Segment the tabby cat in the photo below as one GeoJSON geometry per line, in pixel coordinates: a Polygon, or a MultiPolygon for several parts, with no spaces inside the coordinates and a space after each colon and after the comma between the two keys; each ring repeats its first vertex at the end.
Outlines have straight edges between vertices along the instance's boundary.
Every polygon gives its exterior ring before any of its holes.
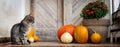
{"type": "Polygon", "coordinates": [[[34,17],[30,15],[26,15],[25,17],[21,22],[14,25],[13,26],[11,30],[11,44],[23,45],[27,45],[31,43],[27,40],[27,34],[31,25],[34,23],[34,17]]]}

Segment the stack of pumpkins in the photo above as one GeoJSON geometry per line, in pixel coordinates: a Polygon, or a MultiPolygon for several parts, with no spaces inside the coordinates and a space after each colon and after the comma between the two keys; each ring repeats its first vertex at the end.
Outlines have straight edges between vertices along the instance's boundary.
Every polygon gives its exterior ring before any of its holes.
{"type": "Polygon", "coordinates": [[[31,26],[27,35],[27,39],[31,42],[37,42],[39,38],[37,38],[39,37],[34,34],[35,32],[34,33],[34,28],[32,27],[31,26]]]}
{"type": "MultiPolygon", "coordinates": [[[[75,26],[71,24],[67,25],[65,25],[59,28],[57,34],[59,40],[64,43],[70,43],[74,41],[74,40],[79,43],[83,43],[81,44],[86,43],[87,43],[88,39],[88,30],[85,26],[79,25],[80,26],[75,26]]],[[[92,43],[100,43],[101,39],[101,35],[98,33],[93,29],[92,29],[94,33],[90,36],[90,39],[92,43]]]]}

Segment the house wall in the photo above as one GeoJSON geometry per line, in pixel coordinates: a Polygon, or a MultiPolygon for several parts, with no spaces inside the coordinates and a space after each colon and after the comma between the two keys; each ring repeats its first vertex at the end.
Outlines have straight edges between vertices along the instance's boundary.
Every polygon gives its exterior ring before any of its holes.
{"type": "Polygon", "coordinates": [[[13,25],[20,22],[23,18],[25,13],[25,1],[23,0],[0,0],[0,37],[9,37],[10,35],[10,31],[13,25]]]}

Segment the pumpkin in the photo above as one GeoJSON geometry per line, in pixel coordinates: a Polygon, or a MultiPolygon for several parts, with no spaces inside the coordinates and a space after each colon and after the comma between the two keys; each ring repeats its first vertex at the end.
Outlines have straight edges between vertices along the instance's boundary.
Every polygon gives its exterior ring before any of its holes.
{"type": "Polygon", "coordinates": [[[62,34],[61,38],[61,42],[66,43],[71,43],[73,41],[73,37],[69,34],[71,33],[66,32],[62,34]]]}
{"type": "Polygon", "coordinates": [[[90,36],[91,42],[94,43],[100,43],[101,42],[101,38],[102,38],[100,34],[98,33],[93,29],[92,29],[94,33],[90,36]]]}
{"type": "Polygon", "coordinates": [[[27,39],[31,42],[35,42],[39,40],[38,36],[35,36],[34,32],[34,28],[32,27],[30,27],[27,35],[27,39]]]}
{"type": "Polygon", "coordinates": [[[34,36],[33,39],[34,37],[34,42],[37,42],[39,38],[37,37],[39,36],[34,36]]]}
{"type": "Polygon", "coordinates": [[[34,38],[32,37],[31,36],[28,40],[32,43],[34,42],[34,38]]]}
{"type": "Polygon", "coordinates": [[[67,25],[65,25],[59,28],[57,34],[58,39],[61,41],[60,38],[61,40],[61,35],[66,32],[70,33],[70,34],[73,38],[75,26],[71,24],[67,25]]]}
{"type": "Polygon", "coordinates": [[[33,27],[30,27],[28,32],[27,37],[28,39],[34,36],[34,31],[33,27]]]}
{"type": "Polygon", "coordinates": [[[76,26],[74,33],[74,37],[76,41],[76,42],[81,43],[86,43],[88,40],[88,30],[85,26],[79,25],[80,26],[76,26]]]}

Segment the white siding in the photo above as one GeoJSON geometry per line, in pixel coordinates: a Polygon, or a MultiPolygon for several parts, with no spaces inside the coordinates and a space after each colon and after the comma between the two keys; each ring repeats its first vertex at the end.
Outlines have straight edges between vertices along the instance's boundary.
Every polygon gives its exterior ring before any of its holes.
{"type": "Polygon", "coordinates": [[[12,26],[16,23],[20,22],[23,18],[25,13],[24,14],[25,8],[24,4],[25,6],[25,1],[23,0],[0,0],[0,36],[5,37],[9,37],[10,35],[10,31],[12,26]]]}

